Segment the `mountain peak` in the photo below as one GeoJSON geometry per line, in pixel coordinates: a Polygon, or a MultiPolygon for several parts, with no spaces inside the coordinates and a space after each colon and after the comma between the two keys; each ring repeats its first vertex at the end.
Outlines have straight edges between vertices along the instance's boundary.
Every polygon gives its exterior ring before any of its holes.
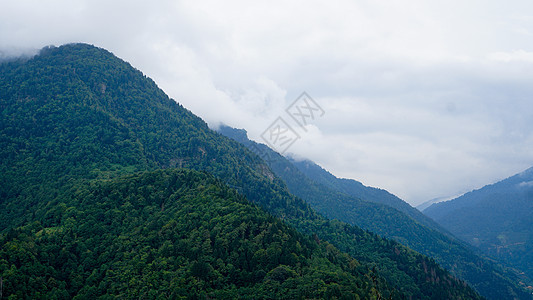
{"type": "MultiPolygon", "coordinates": [[[[243,235],[261,236],[260,228],[272,228],[277,236],[285,235],[278,228],[260,224],[214,204],[202,211],[191,200],[205,192],[227,200],[232,197],[244,203],[253,202],[255,207],[267,210],[268,214],[260,213],[267,219],[280,218],[289,225],[283,228],[317,236],[313,247],[323,247],[328,256],[338,248],[347,252],[334,268],[345,268],[346,277],[360,268],[366,273],[353,273],[361,282],[356,284],[383,293],[373,298],[386,297],[427,298],[445,291],[456,298],[477,298],[476,294],[462,282],[454,278],[434,261],[394,242],[345,223],[325,219],[301,199],[291,194],[282,180],[274,176],[263,160],[240,144],[210,130],[205,122],[172,100],[151,80],[109,51],[86,44],[71,44],[59,47],[49,47],[30,60],[0,65],[0,158],[0,262],[0,274],[6,287],[21,298],[44,298],[42,281],[52,293],[60,286],[64,293],[49,298],[71,298],[83,292],[91,299],[109,292],[126,297],[152,295],[151,286],[182,285],[165,268],[183,275],[201,291],[207,281],[233,286],[254,280],[275,285],[285,283],[297,288],[301,285],[290,279],[303,271],[292,268],[307,268],[308,264],[296,264],[299,255],[284,255],[282,260],[275,258],[284,251],[301,248],[295,241],[289,248],[276,243],[267,249],[251,249],[234,256],[230,252],[251,241],[243,235]],[[177,181],[160,171],[175,168],[201,171],[177,181]],[[128,290],[111,290],[118,285],[142,282],[153,280],[145,284],[134,284],[144,291],[128,295],[128,290]],[[170,212],[175,209],[184,210],[176,215],[185,221],[178,224],[170,212]],[[253,269],[262,262],[274,265],[274,269],[253,269]],[[36,249],[48,242],[51,247],[19,253],[17,249],[36,249]],[[180,192],[190,191],[191,198],[171,193],[176,189],[180,192]],[[150,275],[138,270],[135,266],[149,266],[150,275]],[[248,267],[244,272],[234,271],[238,264],[248,267]],[[201,180],[208,171],[216,180],[201,180]],[[125,273],[113,266],[115,262],[126,268],[125,273]],[[221,264],[215,256],[234,261],[221,264]],[[29,287],[36,292],[32,297],[27,293],[29,287]],[[233,226],[223,226],[221,221],[229,221],[233,226]],[[221,232],[228,233],[228,238],[221,238],[221,232]],[[135,247],[124,247],[126,240],[135,247]],[[132,261],[130,252],[139,256],[132,261]],[[16,238],[18,232],[27,238],[16,238]],[[215,228],[202,228],[201,223],[215,228]]],[[[351,278],[339,287],[350,291],[351,278]]],[[[336,290],[328,297],[342,297],[336,290]]],[[[203,298],[218,298],[213,294],[204,294],[203,298]]],[[[245,137],[247,132],[240,130],[236,133],[245,137]]],[[[329,273],[330,268],[316,267],[329,273]]],[[[206,203],[203,197],[198,203],[206,203]]]]}

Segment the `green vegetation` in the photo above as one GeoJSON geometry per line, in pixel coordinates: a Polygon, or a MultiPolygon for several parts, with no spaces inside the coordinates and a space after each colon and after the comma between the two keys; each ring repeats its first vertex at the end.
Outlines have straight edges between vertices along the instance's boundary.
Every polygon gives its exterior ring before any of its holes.
{"type": "Polygon", "coordinates": [[[422,213],[401,199],[385,190],[366,186],[355,180],[350,179],[338,178],[310,160],[296,160],[289,157],[289,161],[302,173],[316,184],[323,185],[334,191],[366,201],[385,205],[393,208],[403,213],[413,219],[417,222],[429,228],[445,234],[450,234],[433,220],[422,213]]]}
{"type": "Polygon", "coordinates": [[[144,173],[108,181],[99,181],[80,186],[61,197],[60,204],[47,211],[41,223],[37,221],[9,232],[0,239],[0,272],[5,283],[4,293],[22,298],[68,298],[91,299],[110,295],[122,298],[190,298],[195,296],[214,298],[268,298],[272,299],[319,298],[369,299],[389,295],[386,289],[369,279],[376,276],[368,272],[354,259],[336,249],[329,243],[318,243],[294,230],[251,204],[235,192],[206,174],[183,170],[170,170],[144,173]]]}
{"type": "Polygon", "coordinates": [[[264,145],[258,144],[248,139],[246,131],[221,125],[219,132],[237,141],[264,156],[273,172],[286,183],[291,193],[305,200],[317,211],[332,219],[337,219],[355,225],[396,241],[434,259],[458,277],[467,281],[483,295],[491,299],[499,299],[516,298],[531,299],[531,296],[518,285],[523,278],[515,271],[502,267],[493,261],[480,256],[473,248],[452,236],[426,217],[421,217],[419,212],[398,198],[383,190],[365,187],[356,181],[337,178],[310,161],[290,161],[264,145]]]}
{"type": "Polygon", "coordinates": [[[155,297],[201,295],[230,298],[236,293],[253,297],[300,294],[320,297],[351,295],[426,299],[479,297],[471,288],[438,266],[436,262],[397,243],[345,223],[328,220],[318,214],[304,201],[294,196],[261,158],[238,143],[209,129],[203,121],[166,96],[152,80],[106,51],[82,43],[46,49],[30,60],[9,62],[0,65],[0,232],[2,251],[0,258],[0,275],[12,293],[22,293],[21,297],[59,296],[98,296],[107,293],[123,297],[155,297]],[[269,213],[271,218],[222,185],[228,185],[269,213]],[[216,236],[243,247],[229,249],[217,241],[216,236]],[[202,174],[189,171],[159,171],[178,167],[196,170],[202,174]],[[263,232],[271,241],[253,240],[263,232]],[[162,229],[168,226],[189,226],[176,233],[176,227],[162,229]],[[229,227],[219,229],[212,218],[229,227]],[[237,217],[247,225],[231,223],[237,217]],[[232,232],[240,232],[241,236],[227,237],[232,232]],[[300,285],[312,292],[299,291],[300,285]],[[269,232],[268,224],[278,229],[269,232]],[[153,285],[161,280],[161,288],[153,285]],[[181,191],[182,181],[188,183],[181,191]],[[288,248],[278,251],[282,244],[288,248]]]}

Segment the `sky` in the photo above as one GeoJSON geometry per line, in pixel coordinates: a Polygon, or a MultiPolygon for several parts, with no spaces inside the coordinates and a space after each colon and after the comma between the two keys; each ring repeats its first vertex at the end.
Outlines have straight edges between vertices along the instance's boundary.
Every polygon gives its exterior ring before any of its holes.
{"type": "Polygon", "coordinates": [[[312,160],[339,177],[352,178],[369,185],[386,189],[413,205],[435,198],[454,196],[505,178],[533,166],[533,1],[458,0],[438,1],[417,0],[263,1],[152,1],[0,0],[0,57],[32,52],[45,46],[77,42],[88,43],[109,50],[153,79],[171,97],[205,120],[213,129],[222,123],[247,130],[251,139],[265,143],[264,134],[279,117],[300,137],[286,150],[285,154],[312,160]],[[286,111],[304,91],[323,112],[302,127],[286,111]]]}

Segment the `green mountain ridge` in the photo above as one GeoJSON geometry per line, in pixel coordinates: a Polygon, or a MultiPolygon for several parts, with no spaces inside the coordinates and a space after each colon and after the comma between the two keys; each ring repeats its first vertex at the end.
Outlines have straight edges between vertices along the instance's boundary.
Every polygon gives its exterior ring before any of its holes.
{"type": "Polygon", "coordinates": [[[327,186],[332,189],[370,202],[382,204],[393,208],[407,215],[419,223],[432,229],[444,234],[450,234],[446,230],[432,219],[426,216],[403,200],[383,189],[365,186],[362,183],[352,179],[338,178],[310,160],[298,160],[289,157],[289,161],[299,169],[304,174],[317,183],[327,186]]]}
{"type": "Polygon", "coordinates": [[[493,184],[488,185],[480,189],[470,192],[451,200],[434,204],[427,208],[423,212],[434,219],[461,239],[477,247],[487,254],[506,262],[518,269],[524,271],[527,276],[533,276],[533,168],[530,169],[493,184]]]}
{"type": "MultiPolygon", "coordinates": [[[[180,252],[170,256],[189,267],[182,269],[179,264],[157,272],[165,258],[161,231],[169,217],[159,212],[174,209],[176,222],[187,220],[178,206],[170,206],[165,200],[173,196],[172,189],[149,188],[150,184],[138,183],[153,176],[161,178],[152,184],[167,184],[173,173],[158,173],[160,169],[185,168],[210,173],[221,183],[234,187],[249,200],[286,224],[282,231],[301,240],[312,236],[315,244],[330,242],[334,256],[325,259],[318,249],[317,257],[335,274],[316,273],[319,279],[326,275],[334,280],[323,279],[325,284],[338,283],[331,290],[332,295],[348,291],[354,282],[363,297],[370,291],[375,297],[392,296],[397,298],[436,299],[444,297],[459,299],[479,297],[471,288],[438,266],[436,262],[397,243],[345,223],[326,219],[289,192],[284,182],[276,176],[261,158],[238,143],[213,131],[200,119],[164,94],[154,82],[108,51],[84,44],[71,44],[63,46],[45,48],[33,59],[0,63],[0,239],[3,244],[0,260],[0,277],[16,299],[26,286],[63,296],[101,295],[101,291],[111,288],[115,296],[124,295],[131,286],[147,280],[151,283],[145,288],[132,289],[133,296],[162,297],[153,280],[159,276],[175,276],[194,281],[189,275],[218,271],[222,277],[222,286],[212,285],[211,278],[200,284],[214,293],[252,288],[246,295],[263,295],[261,288],[269,278],[300,280],[311,273],[293,274],[300,270],[289,262],[267,277],[275,269],[261,268],[265,273],[257,286],[233,282],[235,278],[221,271],[225,260],[220,264],[204,264],[180,252]],[[97,247],[115,249],[116,260],[103,250],[76,248],[77,236],[83,236],[97,247]],[[347,257],[336,249],[343,251],[362,266],[352,270],[339,261],[347,257]],[[133,208],[120,201],[130,198],[140,204],[133,208]],[[308,237],[301,238],[287,231],[289,226],[308,237]],[[135,251],[119,246],[124,243],[132,246],[135,251]],[[158,265],[146,270],[155,259],[158,265]],[[101,278],[104,286],[96,285],[101,278]],[[177,274],[180,270],[191,273],[177,274]],[[155,214],[155,219],[145,214],[155,214]],[[154,199],[155,203],[142,199],[154,199]],[[150,240],[153,235],[160,239],[150,240]]],[[[182,191],[184,195],[201,196],[194,191],[199,180],[223,195],[205,195],[217,203],[238,198],[226,188],[195,173],[190,173],[195,180],[182,191]]],[[[233,258],[248,263],[253,260],[253,253],[242,251],[233,258]]],[[[170,282],[163,288],[188,287],[187,282],[170,282]]],[[[183,235],[168,242],[174,246],[193,236],[183,235]]],[[[211,234],[212,226],[201,222],[191,230],[205,229],[211,234]]],[[[302,263],[316,267],[309,256],[303,253],[302,263]]],[[[20,297],[40,296],[29,291],[20,297]]],[[[327,287],[314,295],[320,296],[329,291],[327,287]]],[[[186,215],[205,213],[191,209],[186,215]]],[[[265,224],[259,216],[257,226],[265,224]]]]}
{"type": "Polygon", "coordinates": [[[516,271],[501,267],[495,262],[480,256],[472,247],[457,239],[433,221],[400,199],[384,190],[367,187],[356,181],[337,178],[317,165],[307,160],[287,159],[264,145],[256,143],[248,139],[246,131],[225,126],[221,126],[218,131],[240,142],[263,156],[276,175],[284,180],[292,193],[307,201],[314,209],[328,217],[337,219],[358,226],[399,242],[417,251],[433,258],[457,276],[467,281],[487,298],[498,299],[520,297],[527,299],[531,297],[517,284],[523,279],[516,271]]]}

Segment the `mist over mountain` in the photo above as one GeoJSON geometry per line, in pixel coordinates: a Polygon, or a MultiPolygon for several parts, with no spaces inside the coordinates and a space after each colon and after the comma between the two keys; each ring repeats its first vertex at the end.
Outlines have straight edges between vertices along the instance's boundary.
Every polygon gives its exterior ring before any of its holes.
{"type": "Polygon", "coordinates": [[[524,272],[529,276],[533,276],[533,168],[530,169],[498,182],[470,192],[452,200],[434,204],[427,208],[423,212],[434,219],[457,236],[480,249],[485,253],[506,262],[524,272]]]}
{"type": "Polygon", "coordinates": [[[422,212],[427,208],[433,204],[440,202],[450,200],[454,198],[452,197],[438,197],[424,202],[416,206],[417,209],[422,212]]]}
{"type": "Polygon", "coordinates": [[[338,178],[309,160],[287,159],[263,144],[260,144],[248,139],[246,130],[221,125],[219,132],[245,145],[264,159],[276,175],[283,179],[292,193],[306,201],[319,212],[330,218],[338,219],[374,232],[382,236],[393,239],[419,252],[429,256],[458,276],[466,280],[485,296],[489,298],[531,297],[519,291],[526,284],[522,281],[530,282],[529,278],[522,279],[518,273],[481,256],[472,247],[457,239],[435,222],[399,198],[384,190],[365,186],[361,183],[354,180],[338,178]]]}
{"type": "Polygon", "coordinates": [[[290,157],[290,161],[303,173],[316,182],[346,194],[371,202],[383,204],[396,209],[402,212],[422,224],[428,227],[442,232],[444,230],[436,223],[432,219],[428,218],[403,200],[383,189],[365,186],[362,183],[352,179],[338,178],[310,160],[298,160],[290,157]]]}
{"type": "MultiPolygon", "coordinates": [[[[16,60],[0,64],[0,259],[1,297],[16,298],[244,298],[318,298],[479,299],[479,294],[467,284],[440,267],[434,260],[399,244],[353,225],[323,217],[302,200],[289,192],[283,180],[276,176],[264,160],[240,144],[209,129],[206,123],[169,97],[150,79],[106,50],[84,44],[70,44],[65,46],[44,48],[37,56],[25,61],[16,60]]],[[[518,291],[503,289],[500,294],[524,296],[518,291]]]]}
{"type": "Polygon", "coordinates": [[[3,62],[17,60],[27,60],[31,58],[36,55],[39,51],[40,50],[28,48],[23,48],[5,47],[1,48],[0,49],[0,62],[3,62]]]}

